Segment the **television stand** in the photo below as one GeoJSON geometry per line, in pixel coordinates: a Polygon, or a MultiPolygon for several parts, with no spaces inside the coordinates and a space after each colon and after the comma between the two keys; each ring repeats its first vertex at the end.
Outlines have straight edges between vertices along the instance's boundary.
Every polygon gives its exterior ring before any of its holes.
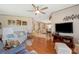
{"type": "Polygon", "coordinates": [[[56,42],[60,42],[64,43],[72,49],[74,49],[73,37],[71,36],[64,36],[53,34],[52,35],[54,38],[54,40],[52,41],[56,42]]]}

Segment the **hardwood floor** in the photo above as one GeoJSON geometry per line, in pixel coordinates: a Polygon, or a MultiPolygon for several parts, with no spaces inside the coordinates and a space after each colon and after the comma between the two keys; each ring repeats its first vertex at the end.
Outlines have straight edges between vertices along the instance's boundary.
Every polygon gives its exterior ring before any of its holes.
{"type": "Polygon", "coordinates": [[[54,47],[53,41],[49,39],[45,38],[37,37],[32,37],[34,38],[30,40],[32,40],[32,46],[27,46],[26,48],[30,51],[34,50],[39,54],[55,54],[56,53],[54,47]]]}
{"type": "MultiPolygon", "coordinates": [[[[38,34],[37,34],[31,37],[32,45],[30,46],[26,46],[26,50],[27,49],[30,51],[34,50],[39,54],[56,54],[56,52],[54,48],[56,48],[54,46],[56,45],[54,44],[55,42],[53,41],[57,39],[53,38],[55,39],[51,38],[51,39],[48,37],[44,35],[38,34]]],[[[69,48],[72,50],[72,54],[75,54],[74,48],[69,48]]]]}

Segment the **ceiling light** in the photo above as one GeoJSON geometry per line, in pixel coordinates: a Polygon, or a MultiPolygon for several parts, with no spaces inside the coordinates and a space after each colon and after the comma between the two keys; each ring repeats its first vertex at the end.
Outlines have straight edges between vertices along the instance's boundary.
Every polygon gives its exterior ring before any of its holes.
{"type": "Polygon", "coordinates": [[[41,13],[38,11],[38,10],[34,12],[36,13],[41,13]]]}

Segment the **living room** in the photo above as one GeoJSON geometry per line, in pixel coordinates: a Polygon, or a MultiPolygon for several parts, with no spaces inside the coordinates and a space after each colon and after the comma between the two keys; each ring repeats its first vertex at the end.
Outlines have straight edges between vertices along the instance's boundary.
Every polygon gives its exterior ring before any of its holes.
{"type": "Polygon", "coordinates": [[[79,23],[79,12],[78,14],[79,9],[79,5],[69,4],[22,4],[24,5],[18,4],[19,5],[15,4],[9,4],[11,5],[2,4],[4,5],[0,5],[1,12],[0,13],[0,39],[1,43],[0,50],[0,54],[78,54],[79,52],[79,36],[78,38],[79,32],[79,27],[78,29],[79,23]],[[44,9],[41,9],[42,8],[44,9]]]}

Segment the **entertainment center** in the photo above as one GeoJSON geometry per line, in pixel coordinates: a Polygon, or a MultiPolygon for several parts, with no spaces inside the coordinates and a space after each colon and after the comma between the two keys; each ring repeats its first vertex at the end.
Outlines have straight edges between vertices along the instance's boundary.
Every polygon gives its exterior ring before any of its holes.
{"type": "Polygon", "coordinates": [[[55,34],[52,34],[52,35],[54,38],[53,42],[60,42],[64,43],[70,47],[72,49],[74,49],[74,45],[73,38],[72,36],[63,36],[55,34]]]}
{"type": "Polygon", "coordinates": [[[67,34],[73,34],[73,22],[67,22],[65,23],[56,23],[55,26],[55,33],[51,35],[54,37],[53,43],[54,42],[60,42],[64,43],[73,50],[74,48],[73,36],[65,35],[60,35],[60,33],[67,34]]]}

